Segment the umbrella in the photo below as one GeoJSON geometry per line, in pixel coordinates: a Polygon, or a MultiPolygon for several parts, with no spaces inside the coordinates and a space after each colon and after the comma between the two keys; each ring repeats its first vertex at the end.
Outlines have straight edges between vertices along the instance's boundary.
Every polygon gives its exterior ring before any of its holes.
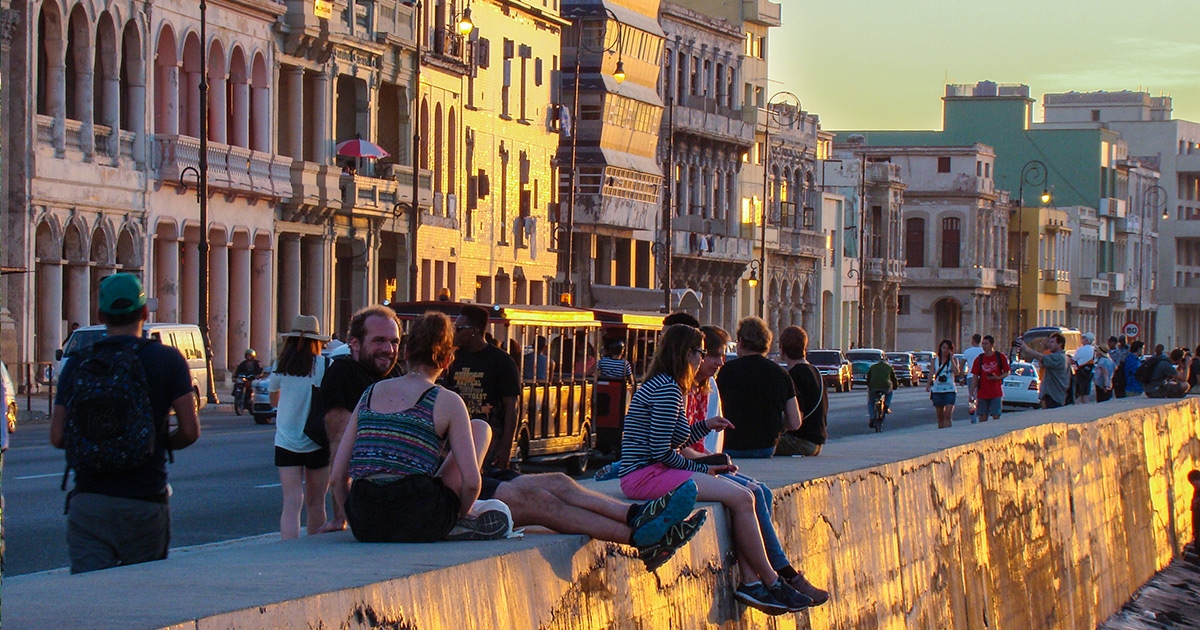
{"type": "Polygon", "coordinates": [[[358,138],[340,143],[335,147],[335,151],[338,156],[360,158],[384,158],[390,155],[385,149],[369,141],[358,138]]]}

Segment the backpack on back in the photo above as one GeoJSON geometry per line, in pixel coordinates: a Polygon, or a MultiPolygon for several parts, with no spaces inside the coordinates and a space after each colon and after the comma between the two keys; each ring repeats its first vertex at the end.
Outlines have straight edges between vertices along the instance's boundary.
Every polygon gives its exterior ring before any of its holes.
{"type": "Polygon", "coordinates": [[[1145,360],[1137,369],[1134,374],[1135,379],[1139,382],[1145,384],[1150,382],[1155,369],[1159,362],[1164,359],[1160,356],[1157,355],[1145,360]]]}
{"type": "Polygon", "coordinates": [[[154,416],[146,372],[138,354],[150,341],[142,338],[132,342],[111,341],[106,339],[97,342],[73,359],[74,367],[70,381],[71,393],[66,405],[66,419],[64,433],[67,468],[94,474],[103,474],[135,469],[153,462],[158,437],[158,423],[154,416]]]}

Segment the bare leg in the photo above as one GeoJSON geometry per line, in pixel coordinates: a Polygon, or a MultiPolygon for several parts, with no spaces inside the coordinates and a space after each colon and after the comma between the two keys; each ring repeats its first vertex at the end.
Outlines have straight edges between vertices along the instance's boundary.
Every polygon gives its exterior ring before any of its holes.
{"type": "Polygon", "coordinates": [[[538,487],[537,478],[544,475],[531,475],[500,484],[495,496],[509,506],[513,516],[514,526],[539,525],[567,534],[586,534],[595,539],[629,545],[631,531],[624,521],[624,515],[617,519],[567,503],[552,491],[538,487]]]}
{"type": "Polygon", "coordinates": [[[755,496],[749,489],[733,481],[695,472],[692,477],[698,488],[697,501],[716,501],[722,503],[731,513],[733,524],[735,548],[743,582],[752,582],[760,580],[767,586],[773,585],[778,578],[767,557],[755,509],[755,496]]]}
{"type": "Polygon", "coordinates": [[[301,508],[303,503],[303,468],[299,466],[279,467],[283,500],[280,521],[280,531],[282,540],[294,539],[299,537],[299,525],[301,508]]]}
{"type": "MultiPolygon", "coordinates": [[[[474,444],[474,451],[473,456],[477,468],[481,467],[482,456],[486,451],[491,438],[491,427],[484,421],[476,419],[471,421],[471,426],[474,444]]],[[[457,467],[456,458],[460,455],[450,451],[435,475],[440,477],[446,485],[457,493],[462,485],[461,473],[457,467]]]]}
{"type": "Polygon", "coordinates": [[[306,512],[306,530],[308,535],[315,535],[317,531],[326,521],[326,503],[325,499],[327,490],[330,470],[329,465],[318,469],[305,469],[303,495],[306,512]]]}
{"type": "Polygon", "coordinates": [[[544,473],[546,474],[527,475],[514,479],[512,483],[532,485],[550,492],[566,504],[624,523],[629,512],[630,504],[587,489],[565,474],[559,473],[544,473]]]}

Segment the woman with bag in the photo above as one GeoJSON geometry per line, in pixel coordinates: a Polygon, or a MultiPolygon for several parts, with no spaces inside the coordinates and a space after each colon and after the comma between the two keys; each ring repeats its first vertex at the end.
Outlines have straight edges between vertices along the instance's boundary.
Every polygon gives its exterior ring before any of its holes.
{"type": "Polygon", "coordinates": [[[283,505],[280,520],[281,536],[284,540],[298,538],[302,505],[307,509],[306,530],[309,535],[315,534],[326,521],[325,497],[328,484],[330,454],[327,446],[323,447],[303,433],[310,408],[313,388],[322,382],[326,360],[319,354],[323,345],[330,338],[319,333],[319,322],[315,316],[300,315],[295,317],[291,331],[283,335],[284,341],[274,369],[270,375],[268,388],[272,405],[276,406],[275,464],[279,469],[283,498],[283,505]]]}
{"type": "Polygon", "coordinates": [[[955,344],[950,339],[943,339],[939,344],[937,355],[931,364],[931,375],[926,390],[931,393],[931,400],[934,407],[939,428],[950,428],[956,400],[956,380],[962,376],[962,370],[953,359],[955,344]]]}

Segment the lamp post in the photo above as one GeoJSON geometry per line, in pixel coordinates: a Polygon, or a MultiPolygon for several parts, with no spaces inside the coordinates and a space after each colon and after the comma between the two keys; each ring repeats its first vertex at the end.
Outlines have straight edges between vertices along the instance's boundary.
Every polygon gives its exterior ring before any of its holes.
{"type": "MultiPolygon", "coordinates": [[[[771,197],[772,190],[770,172],[771,138],[771,120],[782,124],[783,118],[787,120],[786,127],[791,128],[795,123],[795,117],[800,109],[800,101],[796,95],[787,91],[781,91],[771,96],[766,105],[767,115],[764,120],[764,146],[762,159],[764,172],[763,178],[764,188],[762,217],[761,217],[759,266],[762,273],[762,279],[766,281],[766,229],[768,218],[772,205],[771,197]]],[[[766,284],[758,293],[758,317],[765,318],[765,296],[766,284]]]]}
{"type": "Polygon", "coordinates": [[[1169,212],[1167,208],[1167,190],[1160,185],[1155,184],[1146,188],[1142,194],[1142,201],[1139,219],[1139,234],[1138,243],[1140,252],[1138,269],[1137,320],[1141,325],[1145,336],[1149,338],[1148,318],[1143,315],[1143,295],[1145,290],[1143,280],[1143,273],[1148,265],[1146,253],[1147,249],[1145,237],[1146,223],[1161,210],[1163,219],[1169,218],[1169,212]]]}
{"type": "Polygon", "coordinates": [[[1047,170],[1045,164],[1039,160],[1030,160],[1022,167],[1019,180],[1018,197],[1015,204],[1015,210],[1018,220],[1018,236],[1020,240],[1019,256],[1017,261],[1018,281],[1017,310],[1017,335],[1023,334],[1026,328],[1023,306],[1023,280],[1025,265],[1027,238],[1023,229],[1023,191],[1026,184],[1036,187],[1043,186],[1041,200],[1044,205],[1050,202],[1050,195],[1045,186],[1047,179],[1047,170]]]}
{"type": "MultiPolygon", "coordinates": [[[[421,2],[418,0],[411,3],[414,15],[414,58],[413,105],[411,110],[413,114],[410,118],[413,122],[412,160],[412,171],[411,212],[409,224],[409,252],[408,297],[410,301],[417,301],[419,295],[417,286],[419,261],[418,243],[420,219],[419,196],[421,133],[420,88],[422,45],[423,36],[422,27],[423,7],[421,2]]],[[[469,21],[469,8],[466,16],[469,21]]]]}

